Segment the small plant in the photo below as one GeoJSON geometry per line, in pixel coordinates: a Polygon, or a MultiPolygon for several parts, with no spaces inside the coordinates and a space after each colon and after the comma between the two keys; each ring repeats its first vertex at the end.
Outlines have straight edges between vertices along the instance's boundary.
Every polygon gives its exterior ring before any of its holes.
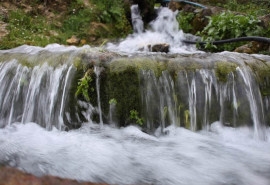
{"type": "Polygon", "coordinates": [[[203,30],[203,31],[198,33],[202,38],[202,40],[208,42],[205,46],[206,49],[210,49],[211,50],[215,49],[222,50],[233,50],[239,43],[226,44],[221,46],[218,48],[211,43],[212,41],[226,39],[241,37],[250,36],[260,36],[264,35],[264,32],[262,27],[257,24],[260,22],[255,16],[251,15],[236,15],[233,13],[229,11],[230,12],[224,12],[218,15],[213,16],[209,18],[209,23],[203,30]]]}
{"type": "Polygon", "coordinates": [[[113,98],[109,100],[109,104],[112,105],[116,105],[117,104],[117,100],[114,98],[113,98]]]}
{"type": "Polygon", "coordinates": [[[143,118],[140,118],[138,114],[138,111],[134,110],[131,110],[130,113],[130,119],[136,122],[136,124],[140,125],[141,126],[142,126],[144,122],[143,118]]]}
{"type": "Polygon", "coordinates": [[[92,82],[92,79],[90,75],[89,76],[89,71],[87,71],[84,76],[84,77],[79,80],[76,93],[75,94],[76,97],[80,95],[81,94],[82,94],[85,100],[89,102],[90,101],[89,92],[89,91],[93,92],[95,90],[91,87],[90,87],[89,83],[92,82]]]}
{"type": "Polygon", "coordinates": [[[270,8],[269,10],[270,5],[270,1],[256,0],[249,1],[249,3],[241,3],[241,4],[236,1],[238,0],[228,0],[228,2],[226,3],[220,3],[219,5],[231,11],[241,12],[245,12],[247,14],[251,14],[256,16],[260,16],[265,15],[270,13],[270,8]]]}
{"type": "Polygon", "coordinates": [[[186,128],[190,128],[190,114],[189,110],[185,110],[184,113],[185,118],[185,122],[186,128]]]}
{"type": "Polygon", "coordinates": [[[193,27],[191,23],[195,15],[194,13],[180,12],[180,14],[179,12],[177,16],[177,20],[179,23],[179,27],[186,33],[190,33],[192,31],[193,27]]]}
{"type": "Polygon", "coordinates": [[[15,11],[11,11],[9,14],[8,23],[8,27],[9,33],[6,37],[2,42],[0,48],[1,49],[11,48],[14,47],[25,44],[32,45],[37,45],[44,46],[50,43],[54,42],[53,38],[46,36],[50,33],[51,27],[48,23],[42,16],[38,15],[34,16],[28,13],[26,13],[21,10],[17,10],[15,11]]]}

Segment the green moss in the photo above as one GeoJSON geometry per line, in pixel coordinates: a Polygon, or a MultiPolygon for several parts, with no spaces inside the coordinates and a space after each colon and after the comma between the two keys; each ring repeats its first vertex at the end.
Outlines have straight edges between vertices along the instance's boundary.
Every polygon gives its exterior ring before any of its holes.
{"type": "Polygon", "coordinates": [[[108,80],[108,87],[109,99],[110,99],[114,98],[117,102],[116,109],[117,116],[119,120],[119,126],[125,126],[128,124],[127,121],[130,115],[130,110],[140,110],[141,104],[140,94],[139,83],[139,79],[138,70],[133,66],[126,66],[124,71],[122,67],[120,71],[115,71],[115,68],[111,67],[108,80]]]}
{"type": "Polygon", "coordinates": [[[215,72],[217,77],[219,81],[224,82],[228,81],[227,80],[228,74],[232,72],[235,72],[237,67],[238,67],[238,65],[234,63],[230,62],[220,61],[215,63],[215,72]]]}
{"type": "Polygon", "coordinates": [[[193,28],[192,24],[191,23],[194,18],[195,14],[194,16],[194,13],[187,12],[181,11],[177,16],[177,20],[179,24],[179,26],[185,33],[189,33],[192,32],[193,28]]]}
{"type": "Polygon", "coordinates": [[[248,63],[247,65],[251,68],[255,75],[256,79],[259,84],[262,96],[269,96],[270,94],[270,86],[269,82],[270,76],[270,64],[263,61],[258,61],[256,62],[248,63]]]}
{"type": "Polygon", "coordinates": [[[185,110],[184,113],[184,117],[185,117],[184,121],[185,125],[185,128],[190,129],[190,114],[189,110],[185,110]]]}
{"type": "Polygon", "coordinates": [[[131,25],[125,15],[124,5],[121,0],[108,1],[98,0],[91,0],[87,5],[80,1],[76,1],[68,2],[70,1],[61,2],[60,8],[56,6],[52,3],[48,3],[48,9],[53,17],[47,15],[42,11],[40,11],[41,1],[31,2],[32,10],[27,9],[26,11],[15,2],[14,5],[20,7],[9,11],[7,17],[4,21],[8,24],[7,28],[9,32],[1,41],[0,49],[7,49],[16,47],[25,44],[39,46],[45,46],[52,43],[66,44],[66,40],[75,34],[79,38],[84,40],[89,44],[99,44],[104,38],[121,38],[132,32],[131,25]],[[64,12],[61,8],[67,7],[64,12]]]}
{"type": "Polygon", "coordinates": [[[148,57],[149,58],[143,57],[137,57],[133,58],[122,58],[113,60],[110,64],[110,71],[113,72],[120,72],[124,71],[129,68],[133,68],[138,72],[141,70],[152,70],[156,76],[160,76],[162,71],[166,69],[166,63],[162,62],[158,62],[155,60],[148,57]]]}

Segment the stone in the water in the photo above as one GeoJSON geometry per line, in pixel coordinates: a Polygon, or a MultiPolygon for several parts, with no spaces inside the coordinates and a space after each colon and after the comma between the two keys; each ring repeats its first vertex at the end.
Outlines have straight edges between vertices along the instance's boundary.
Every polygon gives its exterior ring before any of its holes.
{"type": "Polygon", "coordinates": [[[161,44],[148,45],[149,50],[153,52],[163,52],[168,53],[169,51],[170,45],[166,43],[159,43],[161,44]]]}

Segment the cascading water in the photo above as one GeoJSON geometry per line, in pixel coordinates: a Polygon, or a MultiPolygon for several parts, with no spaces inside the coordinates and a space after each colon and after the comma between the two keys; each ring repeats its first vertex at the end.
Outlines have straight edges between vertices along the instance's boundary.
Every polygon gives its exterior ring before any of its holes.
{"type": "Polygon", "coordinates": [[[72,66],[63,65],[55,69],[45,64],[41,66],[37,66],[32,69],[21,65],[16,61],[12,61],[7,63],[1,63],[1,77],[0,81],[3,85],[1,89],[1,109],[0,113],[1,117],[1,127],[16,122],[26,123],[29,122],[35,122],[39,123],[50,130],[54,126],[60,129],[64,128],[63,119],[64,102],[68,93],[66,89],[70,82],[68,82],[72,70],[72,66]]]}
{"type": "Polygon", "coordinates": [[[132,24],[134,32],[134,33],[141,34],[144,30],[144,24],[142,20],[142,18],[140,14],[140,11],[138,5],[132,5],[131,8],[131,14],[132,24]]]}
{"type": "Polygon", "coordinates": [[[52,175],[84,181],[101,182],[124,185],[131,184],[182,185],[218,185],[222,184],[253,185],[270,185],[270,144],[269,115],[270,99],[266,90],[263,96],[262,89],[269,86],[269,77],[262,76],[267,80],[259,85],[256,81],[258,77],[247,65],[262,64],[264,68],[269,67],[270,57],[259,55],[248,55],[225,52],[224,53],[210,54],[196,51],[190,55],[194,48],[188,48],[178,42],[182,34],[176,25],[167,25],[175,22],[174,14],[167,9],[161,9],[159,17],[152,24],[153,30],[133,34],[117,46],[112,45],[107,48],[128,53],[128,55],[113,54],[111,58],[105,60],[107,52],[85,46],[81,48],[50,45],[45,48],[23,46],[5,51],[0,51],[0,157],[0,164],[8,165],[39,176],[52,175]],[[82,98],[78,100],[74,95],[74,81],[76,86],[81,76],[80,69],[84,70],[85,66],[90,66],[95,79],[92,85],[96,91],[93,100],[87,102],[82,98]],[[151,43],[169,41],[172,53],[182,52],[186,54],[156,54],[151,53],[136,55],[138,49],[150,43],[146,39],[139,47],[137,41],[148,36],[154,40],[158,37],[162,39],[151,43]],[[139,107],[145,124],[142,128],[131,126],[116,128],[110,125],[126,125],[125,121],[117,121],[120,116],[124,117],[126,112],[139,107]],[[78,129],[63,130],[70,125],[75,125],[80,124],[78,129]],[[133,87],[127,97],[128,87],[133,87]],[[226,71],[228,65],[234,66],[226,71]],[[134,98],[130,104],[128,99],[134,98]],[[167,22],[165,27],[163,20],[167,22]]]}
{"type": "Polygon", "coordinates": [[[95,66],[94,69],[94,71],[96,75],[96,82],[97,96],[98,108],[99,114],[99,118],[100,126],[102,129],[103,125],[102,111],[101,108],[100,93],[100,74],[102,70],[103,69],[97,66],[95,66]]]}
{"type": "Polygon", "coordinates": [[[265,124],[264,123],[264,116],[262,100],[260,92],[258,87],[256,88],[253,87],[256,86],[256,82],[252,81],[255,80],[249,75],[251,74],[248,70],[248,68],[244,68],[242,71],[239,67],[238,70],[240,74],[243,78],[244,84],[245,82],[247,96],[248,96],[250,107],[250,111],[252,115],[252,118],[254,126],[254,137],[260,139],[265,139],[265,132],[264,134],[265,129],[263,128],[265,124]]]}
{"type": "Polygon", "coordinates": [[[111,44],[111,43],[107,45],[107,49],[114,51],[128,53],[144,53],[149,52],[149,46],[153,46],[153,45],[162,43],[166,43],[170,45],[170,53],[187,53],[202,52],[197,50],[194,46],[188,46],[180,41],[186,38],[186,36],[181,29],[179,31],[179,25],[176,19],[176,14],[179,12],[173,12],[167,8],[162,8],[158,10],[159,12],[158,17],[150,25],[150,29],[143,31],[141,30],[143,27],[140,16],[138,14],[137,5],[134,5],[131,9],[133,17],[132,19],[134,28],[136,32],[129,36],[118,44],[111,44]]]}
{"type": "MultiPolygon", "coordinates": [[[[218,120],[223,124],[233,126],[245,124],[246,120],[252,118],[255,138],[265,139],[265,123],[263,122],[264,116],[262,98],[259,92],[259,88],[250,76],[245,76],[250,73],[250,72],[245,75],[241,72],[235,77],[232,73],[228,75],[228,79],[226,83],[218,83],[216,77],[214,70],[201,69],[195,72],[191,72],[184,71],[177,75],[177,79],[174,83],[168,74],[158,77],[150,73],[141,73],[143,81],[147,81],[147,83],[143,82],[141,93],[143,104],[146,106],[147,120],[148,129],[152,130],[154,125],[174,125],[184,125],[194,131],[200,129],[209,130],[211,123],[218,120]],[[244,109],[245,108],[237,104],[244,101],[248,103],[247,107],[250,107],[250,114],[244,120],[238,113],[240,108],[244,109]],[[243,87],[241,86],[236,86],[236,80],[240,81],[244,81],[246,91],[242,91],[243,87]],[[154,124],[152,120],[160,120],[160,123],[154,124]],[[156,114],[156,112],[160,112],[160,114],[156,114]],[[227,109],[229,105],[231,108],[227,109]],[[161,102],[160,104],[155,102],[161,102]]],[[[238,71],[246,70],[245,66],[242,70],[238,67],[238,71]]],[[[246,110],[240,110],[246,112],[245,115],[248,111],[246,110]]]]}

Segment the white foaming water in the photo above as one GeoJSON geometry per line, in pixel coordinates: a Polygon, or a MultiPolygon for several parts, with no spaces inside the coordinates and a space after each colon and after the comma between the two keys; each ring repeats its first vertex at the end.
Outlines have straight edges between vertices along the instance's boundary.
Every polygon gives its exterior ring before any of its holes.
{"type": "Polygon", "coordinates": [[[177,11],[173,12],[167,8],[161,8],[159,11],[158,16],[156,20],[152,21],[150,25],[150,29],[149,29],[144,32],[138,32],[133,34],[129,36],[118,44],[113,44],[111,43],[107,45],[107,49],[114,51],[128,53],[144,52],[149,52],[148,46],[162,43],[166,43],[170,45],[170,53],[185,53],[202,52],[197,50],[195,46],[188,46],[184,44],[181,40],[186,39],[186,37],[182,30],[179,30],[179,24],[176,19],[177,11]]]}
{"type": "Polygon", "coordinates": [[[62,52],[77,51],[85,49],[89,49],[91,47],[87,45],[86,45],[82,47],[70,46],[66,46],[58,44],[54,43],[56,44],[50,44],[45,47],[41,47],[35,46],[24,45],[14,48],[7,50],[0,50],[0,53],[17,53],[32,54],[36,54],[41,51],[58,52],[62,52]]]}
{"type": "MultiPolygon", "coordinates": [[[[149,184],[172,185],[188,184],[191,185],[218,185],[223,184],[252,185],[270,185],[270,141],[260,141],[252,139],[252,132],[247,128],[232,128],[224,127],[219,123],[213,123],[210,129],[213,132],[201,132],[195,133],[183,128],[175,128],[174,126],[164,129],[170,132],[167,136],[157,137],[148,135],[140,131],[137,127],[131,126],[120,129],[115,129],[105,125],[101,131],[98,124],[86,123],[81,129],[65,132],[55,129],[48,131],[34,123],[28,123],[26,124],[14,124],[5,128],[0,130],[0,163],[7,164],[39,176],[48,174],[85,181],[104,182],[111,184],[149,184]]],[[[269,129],[267,130],[268,137],[270,135],[269,129]]]]}
{"type": "Polygon", "coordinates": [[[144,28],[144,24],[142,20],[142,18],[140,14],[140,11],[138,5],[132,5],[131,8],[131,14],[132,24],[134,32],[135,33],[139,33],[139,34],[143,32],[144,28]]]}
{"type": "Polygon", "coordinates": [[[100,74],[103,69],[103,68],[96,66],[94,67],[94,71],[96,75],[96,82],[97,98],[98,105],[99,115],[100,127],[103,127],[102,111],[101,107],[100,94],[100,74]]]}

